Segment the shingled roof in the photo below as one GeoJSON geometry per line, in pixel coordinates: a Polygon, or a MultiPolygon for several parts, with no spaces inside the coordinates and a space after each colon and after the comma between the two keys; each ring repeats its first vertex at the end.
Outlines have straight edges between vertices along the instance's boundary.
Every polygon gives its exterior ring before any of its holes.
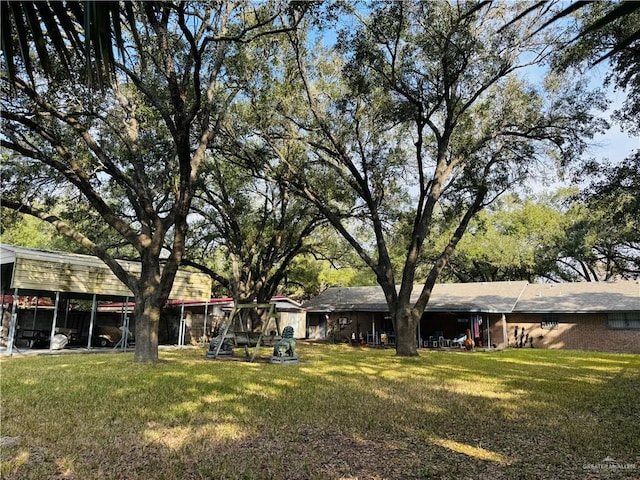
{"type": "MultiPolygon", "coordinates": [[[[453,312],[464,311],[468,312],[507,313],[512,311],[518,299],[528,284],[525,280],[516,282],[487,282],[452,284],[436,284],[426,311],[453,312]]],[[[330,288],[304,304],[302,308],[311,313],[320,313],[356,311],[387,312],[388,309],[382,289],[378,285],[368,287],[336,287],[330,288]]],[[[421,285],[415,285],[412,295],[412,302],[416,301],[421,290],[421,285]]]]}
{"type": "Polygon", "coordinates": [[[578,313],[610,311],[640,311],[640,283],[636,281],[620,281],[616,282],[587,282],[544,284],[529,284],[515,307],[514,312],[527,313],[539,312],[552,313],[578,313]]]}
{"type": "MultiPolygon", "coordinates": [[[[640,311],[640,284],[636,281],[564,283],[550,284],[530,284],[524,280],[512,282],[489,282],[446,284],[436,284],[426,310],[434,312],[533,313],[579,313],[610,311],[640,311]]],[[[333,287],[302,305],[307,312],[314,313],[347,312],[351,311],[372,312],[389,312],[382,289],[378,286],[369,287],[333,287]]],[[[412,302],[416,301],[422,287],[416,284],[412,296],[412,302]]]]}

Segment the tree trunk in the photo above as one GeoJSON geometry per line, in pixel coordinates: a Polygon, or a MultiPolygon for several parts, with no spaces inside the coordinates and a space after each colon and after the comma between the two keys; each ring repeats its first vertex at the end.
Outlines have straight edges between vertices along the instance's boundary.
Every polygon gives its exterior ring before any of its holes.
{"type": "Polygon", "coordinates": [[[156,363],[158,360],[158,335],[161,307],[155,299],[136,297],[136,305],[134,309],[135,327],[135,342],[136,344],[134,358],[134,362],[139,363],[156,363]]]}
{"type": "Polygon", "coordinates": [[[417,343],[417,329],[419,318],[420,318],[410,306],[398,306],[395,313],[396,354],[400,356],[418,356],[417,343]]]}
{"type": "MultiPolygon", "coordinates": [[[[136,345],[134,359],[134,363],[156,363],[158,359],[158,335],[161,311],[169,294],[169,289],[164,294],[160,284],[161,277],[159,261],[156,252],[148,251],[149,255],[146,259],[143,255],[142,269],[135,297],[135,305],[134,309],[136,345]]],[[[172,284],[173,279],[169,279],[172,284]]]]}

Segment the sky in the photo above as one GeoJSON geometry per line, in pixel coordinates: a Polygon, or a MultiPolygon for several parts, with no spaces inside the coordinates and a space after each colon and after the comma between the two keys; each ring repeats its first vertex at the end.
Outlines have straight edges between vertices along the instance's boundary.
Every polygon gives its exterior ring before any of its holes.
{"type": "MultiPolygon", "coordinates": [[[[599,144],[593,151],[595,156],[607,158],[612,161],[617,161],[626,158],[634,150],[640,149],[640,137],[623,132],[618,125],[612,122],[611,129],[604,133],[596,136],[594,140],[599,144]]],[[[623,93],[615,93],[612,97],[613,101],[612,105],[607,114],[607,120],[610,116],[614,109],[620,106],[624,97],[623,93]]]]}
{"type": "MultiPolygon", "coordinates": [[[[622,131],[619,126],[610,119],[612,113],[621,103],[624,96],[618,93],[612,97],[613,101],[610,109],[601,115],[610,122],[611,128],[604,133],[595,135],[593,140],[591,140],[592,146],[582,157],[584,160],[591,158],[603,163],[607,161],[615,163],[620,162],[629,156],[635,150],[640,150],[640,137],[632,135],[622,131]]],[[[575,186],[576,184],[570,173],[563,178],[553,172],[546,171],[546,178],[532,178],[528,185],[534,194],[549,193],[557,190],[562,187],[575,186]]],[[[582,183],[585,187],[588,183],[588,179],[584,178],[582,183]]]]}
{"type": "MultiPolygon", "coordinates": [[[[604,81],[611,68],[609,62],[604,62],[582,73],[586,78],[590,90],[602,90],[610,102],[608,110],[601,112],[596,112],[598,116],[604,119],[610,124],[610,128],[602,133],[595,134],[593,139],[587,140],[591,147],[580,157],[584,160],[594,159],[600,162],[620,162],[629,157],[633,151],[640,149],[640,137],[622,131],[619,124],[611,119],[613,112],[620,108],[626,97],[626,92],[617,90],[612,85],[604,87],[604,81]]],[[[545,169],[529,180],[527,186],[531,193],[536,194],[553,192],[562,187],[575,186],[577,180],[570,171],[566,171],[563,178],[561,174],[553,169],[545,169]]],[[[535,85],[542,84],[547,67],[532,66],[521,72],[525,79],[535,85]]],[[[588,185],[588,179],[584,178],[577,186],[584,186],[588,185]]],[[[580,162],[575,162],[573,166],[578,166],[580,162]]],[[[580,80],[586,80],[582,76],[580,80]]]]}
{"type": "MultiPolygon", "coordinates": [[[[610,121],[611,127],[606,133],[597,135],[594,140],[599,144],[594,150],[594,156],[606,158],[612,161],[618,161],[624,159],[634,150],[640,149],[640,137],[622,132],[619,126],[611,120],[611,114],[621,106],[626,96],[625,92],[616,90],[611,86],[607,88],[606,93],[611,101],[611,104],[608,111],[604,114],[606,119],[610,121]]],[[[604,62],[589,70],[587,73],[591,78],[591,85],[594,87],[601,87],[610,68],[609,62],[604,62]]]]}

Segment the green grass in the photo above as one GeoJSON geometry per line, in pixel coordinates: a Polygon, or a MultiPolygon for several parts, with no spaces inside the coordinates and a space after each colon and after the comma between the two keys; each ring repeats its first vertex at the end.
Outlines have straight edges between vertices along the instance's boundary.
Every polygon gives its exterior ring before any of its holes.
{"type": "Polygon", "coordinates": [[[204,359],[204,350],[162,351],[159,365],[133,365],[131,354],[63,355],[5,359],[1,362],[2,438],[11,437],[15,443],[1,447],[1,477],[8,479],[360,479],[536,479],[637,478],[640,474],[640,356],[528,349],[489,353],[425,352],[418,358],[397,358],[393,351],[299,344],[300,364],[285,365],[204,359]]]}

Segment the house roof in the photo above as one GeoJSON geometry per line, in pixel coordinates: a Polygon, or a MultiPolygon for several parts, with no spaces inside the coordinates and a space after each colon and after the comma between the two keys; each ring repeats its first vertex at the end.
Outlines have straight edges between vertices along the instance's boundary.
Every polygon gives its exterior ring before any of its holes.
{"type": "MultiPolygon", "coordinates": [[[[640,311],[640,283],[635,281],[546,284],[530,284],[524,280],[512,282],[487,282],[435,285],[425,312],[541,313],[564,313],[618,311],[640,311]]],[[[347,312],[351,311],[374,312],[389,312],[382,290],[378,285],[370,287],[332,287],[304,304],[303,308],[310,313],[347,312]]],[[[416,284],[413,291],[411,301],[416,301],[422,287],[416,284]]]]}
{"type": "Polygon", "coordinates": [[[616,282],[587,282],[544,284],[532,284],[528,285],[513,311],[523,313],[543,312],[554,313],[572,313],[614,311],[640,311],[640,283],[636,281],[620,281],[616,282]]]}
{"type": "MultiPolygon", "coordinates": [[[[518,299],[528,284],[525,280],[513,282],[486,282],[455,284],[435,284],[426,312],[461,312],[507,313],[512,311],[518,299]]],[[[378,285],[369,287],[332,287],[304,304],[303,308],[308,312],[315,313],[327,313],[337,311],[356,311],[389,312],[382,289],[378,285]]],[[[422,286],[416,285],[413,290],[411,301],[415,302],[419,296],[422,286]]]]}
{"type": "Polygon", "coordinates": [[[303,308],[308,312],[313,313],[327,313],[337,311],[341,312],[354,311],[362,311],[383,312],[388,310],[383,291],[379,286],[367,286],[365,287],[331,287],[303,304],[303,308]]]}
{"type": "MultiPolygon", "coordinates": [[[[55,292],[73,293],[79,296],[96,294],[101,296],[121,298],[133,295],[129,289],[122,283],[102,260],[94,256],[48,251],[0,244],[0,264],[2,268],[2,289],[15,289],[32,294],[55,292]]],[[[178,271],[169,298],[178,299],[206,299],[210,297],[211,279],[207,274],[178,271]]],[[[141,264],[137,262],[118,260],[125,270],[135,274],[140,272],[141,264]]]]}

